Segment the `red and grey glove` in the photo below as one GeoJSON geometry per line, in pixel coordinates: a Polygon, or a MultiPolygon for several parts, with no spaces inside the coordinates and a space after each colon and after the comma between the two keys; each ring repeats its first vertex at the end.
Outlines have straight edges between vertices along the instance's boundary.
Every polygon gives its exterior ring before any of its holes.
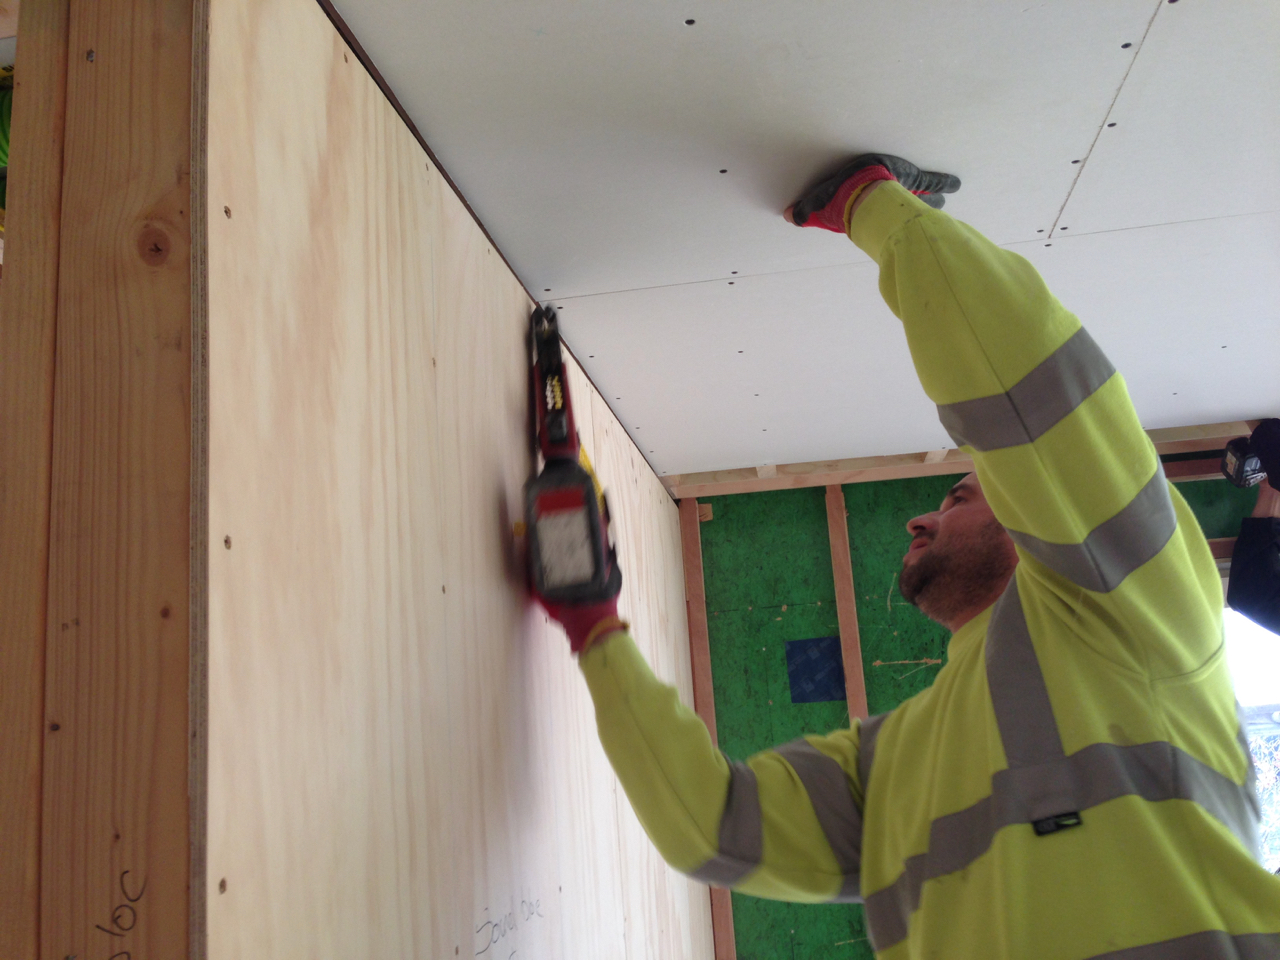
{"type": "Polygon", "coordinates": [[[607,596],[591,600],[565,601],[550,601],[535,591],[535,596],[551,618],[561,624],[569,638],[572,652],[579,655],[597,640],[615,631],[629,629],[629,624],[618,617],[617,600],[620,593],[622,577],[613,548],[609,552],[610,573],[605,591],[607,596]]]}
{"type": "Polygon", "coordinates": [[[944,204],[943,194],[955,193],[960,187],[960,179],[954,175],[932,171],[923,171],[905,159],[887,154],[864,154],[847,162],[831,175],[811,188],[784,212],[786,219],[800,227],[817,227],[839,233],[848,233],[848,211],[857,195],[869,184],[882,180],[896,180],[931,207],[941,209],[944,204]]]}
{"type": "Polygon", "coordinates": [[[629,629],[629,624],[618,617],[617,596],[606,600],[584,603],[550,602],[538,595],[538,600],[550,617],[560,623],[568,636],[573,654],[581,654],[594,642],[612,632],[629,629]]]}

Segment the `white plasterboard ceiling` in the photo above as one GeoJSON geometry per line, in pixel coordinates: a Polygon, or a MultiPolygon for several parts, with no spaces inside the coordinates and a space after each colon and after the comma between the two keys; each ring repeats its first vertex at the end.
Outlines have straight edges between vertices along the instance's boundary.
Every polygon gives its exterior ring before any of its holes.
{"type": "Polygon", "coordinates": [[[539,297],[560,305],[565,338],[661,474],[927,450],[949,444],[914,376],[900,327],[878,297],[875,265],[839,235],[790,227],[779,213],[814,176],[858,151],[887,151],[960,176],[965,184],[946,209],[1036,263],[1062,301],[1080,315],[1126,377],[1145,426],[1162,427],[1280,414],[1280,6],[1271,0],[1022,0],[779,3],[717,0],[337,0],[337,8],[523,281],[539,297]]]}

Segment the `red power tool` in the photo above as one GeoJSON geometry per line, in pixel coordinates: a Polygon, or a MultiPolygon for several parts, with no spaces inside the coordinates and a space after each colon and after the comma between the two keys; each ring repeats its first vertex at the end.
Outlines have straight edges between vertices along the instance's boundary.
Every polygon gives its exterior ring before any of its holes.
{"type": "Polygon", "coordinates": [[[543,467],[525,485],[525,514],[531,577],[538,595],[553,602],[589,603],[610,599],[621,592],[621,576],[608,535],[608,508],[593,473],[582,464],[583,457],[575,424],[561,350],[560,336],[553,307],[537,307],[531,317],[536,442],[543,459],[543,467]]]}

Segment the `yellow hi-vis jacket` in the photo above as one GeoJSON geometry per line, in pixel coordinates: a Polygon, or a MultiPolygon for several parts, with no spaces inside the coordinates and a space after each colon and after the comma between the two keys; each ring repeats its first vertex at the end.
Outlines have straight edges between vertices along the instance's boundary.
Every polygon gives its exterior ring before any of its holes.
{"type": "Polygon", "coordinates": [[[1222,590],[1207,543],[1140,426],[1120,374],[1027,262],[891,183],[869,196],[850,225],[851,239],[880,264],[880,292],[903,323],[919,377],[954,440],[972,453],[987,500],[1018,546],[1020,562],[1004,596],[954,635],[934,685],[887,714],[825,736],[808,736],[738,763],[721,756],[702,724],[648,668],[630,637],[618,632],[587,650],[580,663],[595,704],[600,738],[643,826],[673,868],[743,893],[784,900],[864,902],[872,945],[881,958],[1196,960],[1280,958],[1280,881],[1256,861],[1257,795],[1222,645],[1222,590]]]}

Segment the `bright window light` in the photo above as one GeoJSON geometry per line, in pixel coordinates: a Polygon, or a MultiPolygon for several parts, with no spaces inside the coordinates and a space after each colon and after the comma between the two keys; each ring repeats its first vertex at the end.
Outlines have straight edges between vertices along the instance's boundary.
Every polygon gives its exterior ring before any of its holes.
{"type": "Polygon", "coordinates": [[[1254,706],[1280,704],[1280,637],[1255,623],[1235,610],[1228,608],[1224,610],[1224,627],[1229,667],[1235,684],[1237,698],[1243,706],[1254,706]]]}
{"type": "MultiPolygon", "coordinates": [[[[1238,699],[1244,707],[1280,705],[1280,637],[1264,629],[1230,608],[1223,611],[1226,652],[1238,699]]],[[[1264,865],[1273,872],[1280,872],[1280,736],[1273,728],[1249,731],[1249,743],[1257,771],[1257,788],[1262,811],[1260,846],[1264,865]]]]}

